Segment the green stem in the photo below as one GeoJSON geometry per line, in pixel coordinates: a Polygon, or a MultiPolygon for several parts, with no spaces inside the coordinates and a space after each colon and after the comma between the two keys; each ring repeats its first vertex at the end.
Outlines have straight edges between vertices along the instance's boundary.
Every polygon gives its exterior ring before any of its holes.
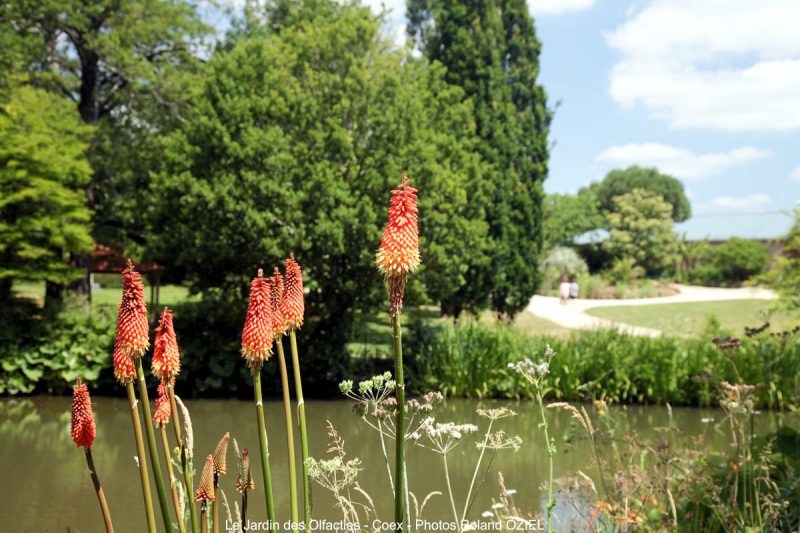
{"type": "Polygon", "coordinates": [[[304,521],[306,525],[306,531],[310,530],[311,511],[310,488],[308,470],[306,463],[309,456],[308,449],[308,442],[306,424],[305,409],[300,368],[296,337],[294,328],[289,333],[295,385],[295,391],[298,403],[298,414],[301,444],[302,462],[304,506],[304,521]]]}
{"type": "Polygon", "coordinates": [[[136,364],[140,395],[142,405],[148,444],[148,448],[161,512],[165,528],[168,533],[173,533],[173,527],[170,512],[163,481],[153,425],[146,382],[142,365],[141,357],[136,357],[136,364]]]}
{"type": "Polygon", "coordinates": [[[180,447],[180,456],[189,510],[193,533],[199,533],[200,528],[197,514],[193,500],[194,492],[193,481],[190,466],[190,459],[188,456],[186,444],[183,441],[180,420],[174,393],[173,386],[168,383],[168,391],[173,419],[173,426],[177,441],[180,447]]]}
{"type": "Polygon", "coordinates": [[[91,448],[85,448],[85,454],[90,474],[97,496],[103,517],[105,526],[107,533],[113,533],[114,531],[112,522],[106,499],[96,471],[91,451],[91,448]]]}
{"type": "MultiPolygon", "coordinates": [[[[219,533],[219,499],[217,496],[212,503],[212,529],[213,533],[219,533]]],[[[219,483],[219,476],[216,474],[214,474],[214,491],[216,495],[218,493],[219,483]]]]}
{"type": "Polygon", "coordinates": [[[458,517],[455,504],[451,481],[450,479],[446,453],[442,453],[445,474],[449,497],[450,499],[451,507],[456,525],[456,530],[460,533],[461,531],[461,526],[458,517]]]}
{"type": "Polygon", "coordinates": [[[391,316],[393,340],[393,348],[395,364],[397,407],[395,440],[396,444],[395,491],[395,521],[401,529],[405,529],[404,513],[405,509],[405,483],[406,475],[405,452],[405,388],[402,355],[402,334],[398,316],[391,316]]]}
{"type": "Polygon", "coordinates": [[[261,458],[262,471],[264,483],[264,488],[268,519],[270,523],[269,531],[274,531],[275,513],[272,491],[272,487],[269,463],[268,441],[265,424],[261,385],[260,368],[253,370],[252,374],[253,378],[254,394],[256,406],[261,458]]]}
{"type": "Polygon", "coordinates": [[[281,380],[287,438],[289,477],[290,507],[292,524],[292,529],[295,529],[295,525],[299,523],[297,485],[296,464],[291,402],[288,378],[288,374],[284,351],[280,336],[276,341],[277,350],[281,380]]]}
{"type": "Polygon", "coordinates": [[[131,410],[132,420],[137,451],[138,466],[140,475],[146,515],[149,533],[157,533],[156,527],[148,474],[140,421],[137,406],[137,401],[132,383],[128,382],[126,386],[127,393],[131,410]]]}
{"type": "Polygon", "coordinates": [[[185,533],[185,528],[183,518],[182,505],[178,492],[171,459],[168,439],[165,426],[161,424],[160,429],[160,433],[166,461],[171,493],[175,510],[180,533],[185,533]]]}
{"type": "Polygon", "coordinates": [[[555,451],[549,437],[548,427],[543,400],[541,393],[537,386],[536,394],[542,420],[542,425],[547,448],[549,471],[547,493],[546,516],[546,532],[550,533],[551,529],[551,515],[555,502],[553,496],[554,454],[555,451]]]}

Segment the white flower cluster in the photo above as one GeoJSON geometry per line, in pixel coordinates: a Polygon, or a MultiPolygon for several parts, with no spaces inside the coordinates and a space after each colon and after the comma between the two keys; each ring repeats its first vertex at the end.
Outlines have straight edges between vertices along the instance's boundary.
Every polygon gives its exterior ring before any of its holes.
{"type": "Polygon", "coordinates": [[[460,440],[464,436],[478,431],[479,428],[473,424],[456,424],[452,422],[444,423],[437,423],[433,417],[428,417],[422,421],[420,425],[416,431],[410,435],[410,440],[419,440],[424,436],[436,441],[449,440],[460,440]]]}

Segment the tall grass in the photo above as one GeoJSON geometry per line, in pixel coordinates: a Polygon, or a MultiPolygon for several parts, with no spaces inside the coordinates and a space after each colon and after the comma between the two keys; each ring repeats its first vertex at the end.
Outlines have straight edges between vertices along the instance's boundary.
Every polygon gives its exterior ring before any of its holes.
{"type": "Polygon", "coordinates": [[[435,328],[417,324],[412,327],[407,340],[410,381],[417,393],[431,388],[440,390],[449,396],[515,398],[532,396],[525,380],[506,371],[507,365],[544,352],[549,344],[560,356],[553,362],[546,384],[551,398],[566,401],[581,401],[599,399],[628,403],[669,403],[673,405],[707,406],[716,404],[715,396],[721,381],[741,381],[761,384],[756,393],[756,406],[782,410],[796,404],[800,395],[800,338],[796,336],[779,337],[766,334],[744,339],[738,350],[722,351],[709,340],[664,337],[660,338],[634,337],[611,330],[586,331],[567,338],[531,337],[513,326],[464,322],[435,328]]]}

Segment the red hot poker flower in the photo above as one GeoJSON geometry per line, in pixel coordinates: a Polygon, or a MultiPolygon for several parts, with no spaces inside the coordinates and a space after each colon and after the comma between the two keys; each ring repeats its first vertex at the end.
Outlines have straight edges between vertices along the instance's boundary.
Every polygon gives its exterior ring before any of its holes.
{"type": "Polygon", "coordinates": [[[140,274],[136,272],[132,262],[128,261],[128,266],[123,272],[123,288],[122,299],[119,307],[116,331],[116,341],[121,352],[131,357],[140,357],[149,346],[149,327],[143,285],[140,274]]]}
{"type": "Polygon", "coordinates": [[[136,369],[133,360],[126,354],[120,350],[117,342],[115,342],[113,354],[114,375],[120,383],[125,384],[132,382],[136,376],[136,369]]]}
{"type": "Polygon", "coordinates": [[[213,455],[213,462],[214,472],[217,476],[225,474],[227,470],[226,466],[226,462],[228,442],[230,437],[230,433],[225,433],[222,437],[217,446],[213,455]]]}
{"type": "Polygon", "coordinates": [[[270,294],[270,301],[273,319],[273,330],[276,338],[286,333],[286,328],[281,311],[280,306],[284,293],[284,280],[278,268],[276,266],[273,276],[268,279],[270,294]]]}
{"type": "Polygon", "coordinates": [[[78,379],[76,384],[73,389],[71,432],[72,439],[76,446],[82,446],[87,449],[91,448],[96,435],[96,429],[89,392],[87,386],[78,379]]]}
{"type": "Polygon", "coordinates": [[[213,482],[214,466],[213,457],[212,455],[208,455],[203,469],[200,484],[195,492],[194,499],[195,502],[202,502],[200,501],[213,502],[215,499],[215,492],[213,482]]]}
{"type": "Polygon", "coordinates": [[[158,387],[158,394],[155,403],[155,408],[153,416],[154,425],[157,427],[161,427],[165,426],[169,423],[171,415],[171,407],[167,387],[167,381],[162,381],[158,387]]]}
{"type": "Polygon", "coordinates": [[[376,265],[385,278],[389,289],[390,305],[390,315],[395,316],[401,312],[404,288],[408,273],[415,271],[421,263],[419,247],[417,189],[411,187],[407,174],[403,174],[403,179],[397,190],[393,190],[388,215],[388,219],[376,257],[376,265]]]}
{"type": "Polygon", "coordinates": [[[152,360],[152,374],[162,381],[168,381],[173,379],[180,371],[180,354],[174,329],[172,312],[169,308],[165,307],[160,319],[159,325],[156,329],[155,345],[152,360]]]}
{"type": "Polygon", "coordinates": [[[263,271],[259,268],[258,277],[252,279],[249,304],[242,336],[242,345],[241,352],[251,369],[259,369],[263,363],[271,356],[274,337],[273,321],[269,287],[267,281],[263,276],[263,271]]]}
{"type": "Polygon", "coordinates": [[[302,325],[304,317],[304,297],[302,272],[299,264],[295,262],[293,257],[286,258],[286,273],[284,283],[284,287],[283,297],[280,303],[280,309],[284,324],[287,330],[297,329],[302,325]]]}

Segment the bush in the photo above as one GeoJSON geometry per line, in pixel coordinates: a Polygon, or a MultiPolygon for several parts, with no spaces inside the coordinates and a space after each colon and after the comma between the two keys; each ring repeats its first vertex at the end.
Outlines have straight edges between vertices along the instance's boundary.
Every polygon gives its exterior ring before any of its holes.
{"type": "Polygon", "coordinates": [[[565,279],[586,275],[589,272],[586,263],[574,249],[567,247],[555,247],[550,251],[545,259],[541,263],[540,268],[543,272],[543,278],[540,290],[557,290],[559,282],[565,279]]]}
{"type": "Polygon", "coordinates": [[[800,360],[800,340],[795,336],[783,338],[766,335],[744,340],[740,348],[725,353],[708,340],[663,337],[659,338],[635,337],[611,330],[581,332],[567,339],[532,337],[511,326],[461,322],[455,326],[413,327],[407,336],[406,346],[411,386],[418,392],[435,388],[451,396],[517,398],[529,395],[529,388],[507,369],[508,364],[527,358],[537,359],[549,344],[558,354],[552,361],[549,382],[552,397],[567,401],[598,399],[629,403],[669,403],[673,405],[707,406],[712,404],[721,381],[737,382],[737,372],[744,382],[759,385],[758,404],[771,408],[782,408],[800,399],[800,376],[795,372],[800,360]]]}
{"type": "Polygon", "coordinates": [[[721,286],[738,285],[747,280],[764,272],[770,261],[769,253],[765,245],[758,241],[734,237],[719,246],[711,247],[704,251],[700,264],[690,271],[688,276],[691,281],[708,285],[721,286]]]}

